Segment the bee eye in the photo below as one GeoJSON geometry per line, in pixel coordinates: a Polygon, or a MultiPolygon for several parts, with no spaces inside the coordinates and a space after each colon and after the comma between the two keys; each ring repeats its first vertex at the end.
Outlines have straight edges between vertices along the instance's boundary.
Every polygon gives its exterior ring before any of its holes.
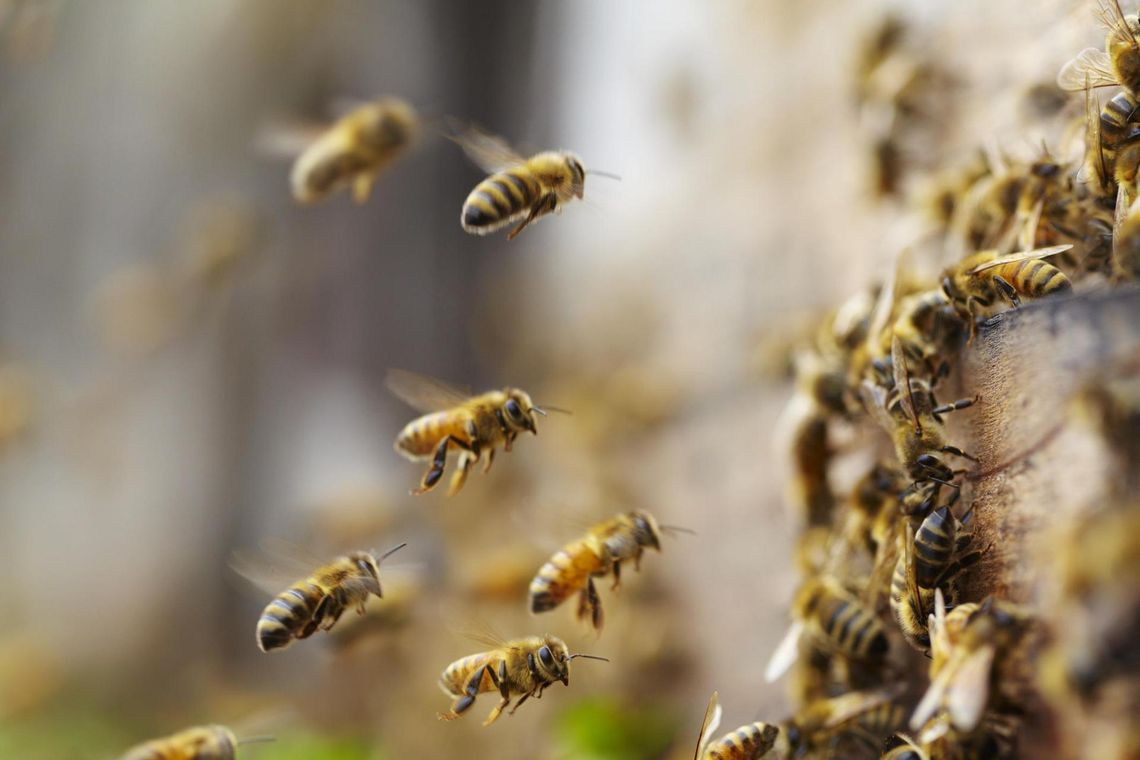
{"type": "Polygon", "coordinates": [[[546,668],[551,669],[553,668],[555,664],[553,656],[549,648],[544,646],[538,651],[539,659],[546,668]]]}
{"type": "Polygon", "coordinates": [[[514,399],[510,399],[506,402],[505,406],[507,413],[512,419],[518,420],[522,420],[522,412],[518,403],[514,399]]]}

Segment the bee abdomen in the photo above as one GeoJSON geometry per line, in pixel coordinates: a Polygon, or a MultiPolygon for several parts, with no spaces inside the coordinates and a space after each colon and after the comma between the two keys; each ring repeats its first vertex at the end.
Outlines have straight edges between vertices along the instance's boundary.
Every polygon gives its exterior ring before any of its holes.
{"type": "Polygon", "coordinates": [[[481,182],[469,195],[464,204],[462,212],[462,225],[467,231],[488,232],[509,221],[515,216],[533,205],[540,192],[540,186],[534,178],[516,168],[494,174],[481,182]]]}
{"type": "Polygon", "coordinates": [[[583,542],[577,542],[557,552],[542,566],[529,586],[529,603],[531,612],[536,613],[547,611],[554,608],[585,586],[590,575],[603,569],[603,561],[583,542]]]}
{"type": "Polygon", "coordinates": [[[306,581],[295,585],[275,598],[264,610],[257,624],[257,639],[260,650],[266,652],[287,646],[292,640],[309,622],[324,592],[317,586],[306,581]]]}
{"type": "Polygon", "coordinates": [[[1067,291],[1071,290],[1071,284],[1068,278],[1058,268],[1047,262],[1034,259],[1030,259],[1010,264],[999,269],[1006,277],[1017,291],[1032,297],[1042,297],[1054,293],[1067,291]]]}
{"type": "Polygon", "coordinates": [[[830,614],[824,624],[824,630],[841,650],[859,658],[877,657],[885,654],[889,646],[886,636],[881,625],[875,617],[857,603],[843,599],[839,599],[835,601],[830,614]]]}
{"type": "Polygon", "coordinates": [[[398,435],[395,442],[395,448],[400,452],[413,457],[425,457],[430,456],[443,437],[449,433],[449,414],[445,412],[437,412],[420,417],[407,424],[398,435]]]}
{"type": "Polygon", "coordinates": [[[739,728],[734,732],[711,743],[704,753],[704,758],[711,760],[750,760],[751,758],[763,756],[774,744],[779,731],[777,727],[761,722],[757,722],[739,728]]]}
{"type": "MultiPolygon", "coordinates": [[[[486,662],[486,654],[476,654],[464,657],[454,662],[445,669],[440,679],[440,686],[445,692],[457,696],[463,695],[467,682],[476,670],[486,662]]],[[[484,678],[484,683],[480,683],[480,691],[484,691],[489,679],[484,678]]]]}

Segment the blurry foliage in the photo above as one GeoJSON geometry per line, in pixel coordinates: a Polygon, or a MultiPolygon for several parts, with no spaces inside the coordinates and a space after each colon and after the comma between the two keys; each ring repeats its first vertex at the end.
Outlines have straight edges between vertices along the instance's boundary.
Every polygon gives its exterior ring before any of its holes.
{"type": "Polygon", "coordinates": [[[558,744],[563,756],[580,760],[645,760],[661,757],[673,741],[676,724],[673,718],[657,707],[631,708],[612,698],[600,697],[579,702],[561,715],[555,730],[558,744]]]}

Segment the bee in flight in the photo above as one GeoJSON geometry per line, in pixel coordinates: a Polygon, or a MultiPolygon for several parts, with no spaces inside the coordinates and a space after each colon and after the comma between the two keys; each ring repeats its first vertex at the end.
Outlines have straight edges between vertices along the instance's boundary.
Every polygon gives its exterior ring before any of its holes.
{"type": "Polygon", "coordinates": [[[660,535],[662,530],[684,530],[670,526],[659,526],[653,516],[643,510],[618,515],[593,526],[585,536],[566,545],[545,563],[531,582],[529,590],[529,607],[532,613],[546,612],[558,606],[575,592],[579,593],[578,619],[589,619],[595,629],[601,631],[604,619],[600,600],[593,579],[613,573],[613,591],[619,587],[621,562],[632,560],[637,571],[643,551],[649,547],[661,552],[660,535]]]}
{"type": "Polygon", "coordinates": [[[491,650],[467,656],[453,662],[443,672],[440,679],[440,689],[456,700],[448,713],[438,713],[440,720],[454,720],[473,705],[479,693],[497,691],[502,699],[484,721],[484,727],[492,724],[515,696],[520,697],[508,714],[512,714],[530,697],[540,698],[545,688],[559,681],[568,686],[570,661],[578,657],[609,661],[605,658],[583,654],[571,654],[566,644],[559,638],[547,634],[506,641],[490,636],[475,636],[480,642],[492,646],[491,650]]]}
{"type": "Polygon", "coordinates": [[[533,403],[529,395],[520,389],[508,387],[474,396],[436,380],[405,371],[391,370],[387,378],[387,385],[394,394],[414,408],[427,413],[406,425],[396,438],[395,450],[412,461],[430,460],[431,464],[413,494],[421,494],[433,488],[443,475],[449,450],[459,450],[459,458],[449,488],[449,495],[454,495],[463,487],[469,468],[486,453],[484,472],[489,471],[498,446],[509,452],[516,437],[525,430],[537,436],[536,415],[545,416],[546,411],[533,403]]]}
{"type": "MultiPolygon", "coordinates": [[[[464,150],[474,163],[490,174],[470,192],[462,207],[461,226],[470,234],[486,235],[513,223],[519,222],[508,234],[508,240],[513,239],[532,222],[552,212],[560,212],[562,205],[576,198],[582,200],[587,171],[578,157],[567,151],[547,151],[525,158],[513,150],[503,139],[475,129],[467,129],[454,139],[464,150]]],[[[592,170],[587,173],[617,178],[609,173],[592,170]]]]}
{"type": "MultiPolygon", "coordinates": [[[[258,647],[264,652],[285,648],[295,639],[306,639],[318,630],[330,631],[347,608],[355,606],[359,615],[364,613],[366,601],[370,595],[382,598],[378,567],[383,560],[407,544],[403,543],[378,557],[368,552],[353,552],[320,566],[279,594],[267,605],[258,621],[256,630],[258,647]]],[[[234,567],[238,572],[256,582],[258,569],[239,555],[235,558],[234,567]]]]}
{"type": "Polygon", "coordinates": [[[780,732],[778,726],[761,722],[755,722],[741,727],[712,742],[711,735],[720,724],[722,710],[718,701],[718,694],[714,691],[709,701],[693,760],[757,760],[766,756],[775,746],[780,732]]]}
{"type": "Polygon", "coordinates": [[[308,204],[322,200],[342,188],[351,187],[354,200],[363,204],[369,197],[372,186],[380,174],[407,151],[419,130],[419,119],[414,109],[403,100],[389,97],[361,105],[350,111],[325,130],[302,151],[293,164],[290,179],[293,195],[298,202],[308,204]]]}
{"type": "Polygon", "coordinates": [[[232,731],[222,725],[211,725],[189,728],[169,736],[148,741],[129,750],[119,760],[235,760],[237,745],[272,740],[268,737],[260,737],[238,740],[232,731]]]}

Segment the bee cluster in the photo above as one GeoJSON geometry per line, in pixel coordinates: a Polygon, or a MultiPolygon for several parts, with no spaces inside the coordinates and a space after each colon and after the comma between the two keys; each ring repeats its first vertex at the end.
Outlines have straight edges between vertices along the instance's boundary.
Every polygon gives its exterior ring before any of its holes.
{"type": "MultiPolygon", "coordinates": [[[[919,758],[1015,757],[1024,727],[1052,714],[1062,728],[1050,756],[1136,757],[1140,738],[1126,712],[1140,707],[1140,684],[1134,659],[1120,648],[1140,634],[1137,552],[1136,452],[1138,399],[1135,360],[1097,371],[1069,404],[1061,427],[1090,430],[1109,466],[1104,499],[1074,515],[1044,506],[1035,566],[1021,569],[1031,580],[1013,596],[969,580],[999,548],[994,533],[977,529],[994,505],[978,497],[977,485],[1016,464],[976,459],[946,417],[959,410],[983,407],[981,426],[1000,424],[1002,402],[971,391],[947,402],[943,391],[998,368],[971,363],[974,375],[955,376],[965,357],[993,339],[997,314],[1036,300],[1085,293],[1099,297],[1136,279],[1137,159],[1140,26],[1113,1],[1099,6],[1108,31],[1105,49],[1085,49],[1059,72],[1057,90],[1084,93],[1084,112],[1062,126],[1084,144],[1026,161],[991,155],[930,177],[919,205],[930,222],[887,280],[855,295],[824,318],[795,358],[796,393],[788,409],[792,474],[789,496],[798,517],[797,568],[803,577],[792,606],[793,626],[768,666],[771,681],[792,670],[793,727],[826,706],[829,717],[815,731],[797,732],[803,756],[919,758]],[[911,259],[917,249],[944,251],[957,258],[935,277],[914,274],[911,259]],[[844,494],[832,485],[840,460],[861,458],[864,468],[844,494]],[[1121,88],[1102,109],[1096,100],[1097,87],[1121,88]],[[865,445],[836,445],[844,435],[865,445]]],[[[882,161],[884,143],[907,139],[906,131],[870,136],[883,194],[896,194],[904,164],[882,161]]],[[[875,37],[863,76],[874,80],[895,73],[885,49],[900,33],[893,22],[875,37]]]]}

